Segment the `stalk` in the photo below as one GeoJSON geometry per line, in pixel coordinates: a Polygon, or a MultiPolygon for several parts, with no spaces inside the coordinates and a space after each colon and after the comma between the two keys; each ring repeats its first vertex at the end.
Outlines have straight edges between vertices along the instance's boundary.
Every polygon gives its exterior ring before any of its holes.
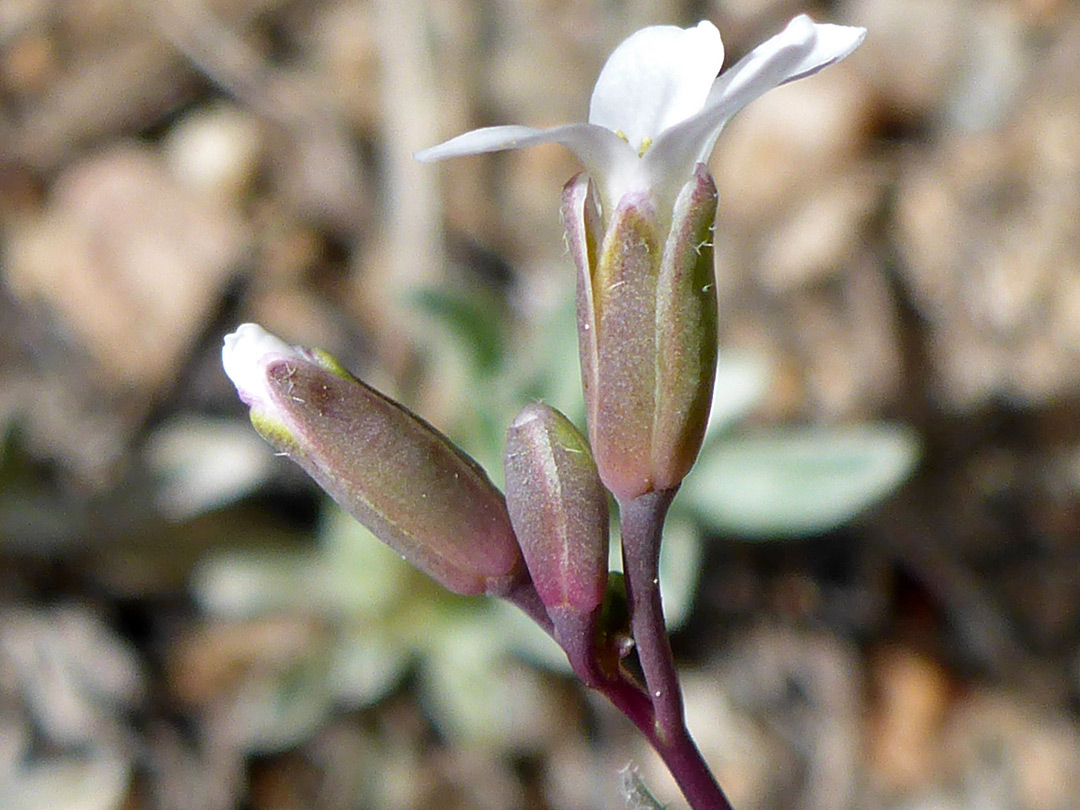
{"type": "Polygon", "coordinates": [[[713,776],[686,728],[682,697],[663,613],[659,581],[659,551],[664,521],[676,488],[648,493],[620,503],[623,561],[632,631],[652,710],[651,722],[648,727],[639,726],[671,772],[692,810],[732,810],[730,804],[713,776]]]}

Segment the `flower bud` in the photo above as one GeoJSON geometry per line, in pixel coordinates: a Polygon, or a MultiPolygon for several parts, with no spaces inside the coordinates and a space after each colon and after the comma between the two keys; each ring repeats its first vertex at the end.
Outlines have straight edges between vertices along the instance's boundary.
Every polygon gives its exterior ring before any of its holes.
{"type": "Polygon", "coordinates": [[[534,587],[552,624],[554,638],[562,646],[574,671],[588,684],[594,684],[600,676],[596,668],[602,659],[610,663],[611,656],[596,647],[603,634],[598,626],[607,589],[608,521],[607,494],[598,476],[587,442],[564,415],[546,405],[536,404],[525,407],[508,429],[504,460],[508,508],[534,587]]]}
{"type": "Polygon", "coordinates": [[[677,486],[693,465],[703,438],[712,394],[717,354],[717,311],[711,241],[716,208],[716,187],[704,166],[699,164],[692,179],[681,189],[671,212],[659,210],[651,191],[629,192],[601,219],[589,179],[581,174],[564,188],[563,213],[571,253],[578,268],[578,315],[579,347],[591,444],[602,481],[621,501],[677,486]]]}
{"type": "Polygon", "coordinates": [[[599,478],[586,440],[564,415],[544,404],[532,404],[523,409],[508,429],[504,460],[506,497],[511,520],[537,593],[558,627],[558,613],[590,614],[602,605],[607,587],[607,564],[609,540],[607,494],[599,478]]]}
{"type": "Polygon", "coordinates": [[[223,364],[243,400],[251,406],[251,421],[262,436],[295,461],[348,512],[415,566],[452,591],[463,594],[503,594],[527,577],[503,498],[478,465],[455,447],[448,439],[408,410],[347,374],[328,354],[290,347],[255,324],[245,324],[224,340],[223,364]]]}

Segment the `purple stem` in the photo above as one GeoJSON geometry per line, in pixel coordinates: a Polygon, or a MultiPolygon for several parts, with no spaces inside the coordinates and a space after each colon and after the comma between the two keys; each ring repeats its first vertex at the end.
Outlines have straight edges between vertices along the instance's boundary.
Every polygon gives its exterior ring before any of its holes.
{"type": "Polygon", "coordinates": [[[662,529],[668,508],[675,495],[675,490],[653,491],[620,505],[624,573],[631,616],[632,633],[650,697],[656,712],[657,737],[662,741],[669,735],[674,735],[683,727],[684,721],[681,693],[663,614],[659,582],[659,555],[662,529]]]}
{"type": "Polygon", "coordinates": [[[621,669],[617,652],[611,648],[598,648],[594,633],[596,626],[596,615],[565,612],[554,615],[556,631],[555,638],[566,653],[571,666],[583,683],[601,693],[651,740],[654,733],[654,710],[647,696],[638,684],[621,669]]]}
{"type": "Polygon", "coordinates": [[[516,584],[503,596],[535,621],[564,648],[573,670],[586,685],[601,693],[640,730],[663,760],[693,810],[733,810],[685,728],[680,688],[663,617],[658,575],[659,547],[663,523],[675,490],[644,495],[621,506],[624,567],[633,634],[640,663],[646,678],[647,692],[621,667],[615,649],[598,649],[594,634],[595,616],[547,610],[530,580],[516,584]]]}
{"type": "Polygon", "coordinates": [[[623,562],[633,637],[652,706],[653,721],[648,729],[642,729],[671,772],[693,810],[732,810],[730,805],[686,729],[681,693],[663,613],[659,581],[659,553],[664,521],[676,489],[650,492],[620,504],[623,562]]]}
{"type": "Polygon", "coordinates": [[[531,579],[513,585],[501,598],[515,605],[540,626],[543,630],[554,638],[554,629],[552,621],[531,579]]]}

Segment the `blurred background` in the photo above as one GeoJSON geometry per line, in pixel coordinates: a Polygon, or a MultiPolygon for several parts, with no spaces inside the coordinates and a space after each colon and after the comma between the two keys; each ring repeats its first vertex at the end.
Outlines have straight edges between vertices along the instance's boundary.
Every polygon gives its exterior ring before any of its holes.
{"type": "Polygon", "coordinates": [[[716,245],[723,349],[713,435],[676,505],[664,551],[665,592],[693,730],[737,810],[1066,810],[1080,794],[1080,7],[1069,0],[435,0],[2,0],[0,21],[0,810],[463,808],[581,810],[621,807],[615,771],[632,759],[661,800],[680,807],[677,791],[623,718],[577,686],[553,648],[511,610],[442,593],[339,512],[256,436],[219,365],[222,335],[250,319],[294,343],[319,346],[454,437],[500,481],[502,432],[520,406],[541,397],[581,421],[570,267],[557,211],[561,186],[579,167],[555,145],[422,167],[411,153],[473,127],[506,122],[542,126],[584,120],[593,80],[613,46],[642,25],[712,20],[722,29],[730,63],[800,13],[870,29],[866,43],[844,63],[760,98],[723,132],[711,165],[721,193],[716,245]]]}

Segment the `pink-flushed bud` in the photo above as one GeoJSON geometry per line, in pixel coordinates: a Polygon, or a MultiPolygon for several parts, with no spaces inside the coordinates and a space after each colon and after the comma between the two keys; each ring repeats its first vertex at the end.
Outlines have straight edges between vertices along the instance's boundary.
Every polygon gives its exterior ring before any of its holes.
{"type": "Polygon", "coordinates": [[[608,575],[609,522],[608,495],[598,476],[586,439],[563,414],[543,404],[526,405],[508,429],[504,460],[507,502],[511,519],[537,593],[553,625],[554,635],[567,654],[572,666],[588,682],[592,682],[597,626],[607,589],[608,575]]]}
{"type": "Polygon", "coordinates": [[[536,590],[548,609],[567,608],[579,612],[590,612],[601,606],[606,591],[609,536],[609,514],[607,494],[599,478],[587,441],[565,415],[539,402],[525,407],[508,428],[504,459],[506,497],[511,520],[536,590]]]}
{"type": "Polygon", "coordinates": [[[704,166],[699,164],[692,179],[681,189],[671,212],[660,211],[650,191],[636,191],[626,194],[611,213],[601,218],[591,182],[584,174],[570,180],[563,192],[563,214],[570,250],[578,269],[578,319],[579,343],[590,441],[602,481],[623,502],[647,493],[677,487],[692,466],[704,435],[713,388],[717,350],[717,308],[713,267],[712,234],[716,208],[716,188],[704,166]]]}
{"type": "Polygon", "coordinates": [[[291,347],[254,324],[245,324],[224,339],[223,364],[242,400],[251,407],[251,422],[266,440],[293,459],[348,512],[415,566],[452,591],[463,594],[503,595],[528,578],[503,498],[480,467],[431,426],[395,402],[354,378],[326,353],[291,347]]]}

